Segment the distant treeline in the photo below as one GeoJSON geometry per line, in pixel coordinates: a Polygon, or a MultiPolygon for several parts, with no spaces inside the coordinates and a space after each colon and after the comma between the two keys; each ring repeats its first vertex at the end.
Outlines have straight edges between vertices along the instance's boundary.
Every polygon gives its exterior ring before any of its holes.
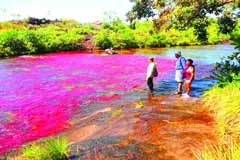
{"type": "Polygon", "coordinates": [[[219,24],[216,19],[209,19],[209,24],[207,28],[207,41],[200,41],[197,37],[194,27],[189,27],[183,30],[177,29],[173,27],[169,28],[166,27],[159,30],[154,27],[153,22],[149,20],[141,21],[136,21],[134,27],[121,21],[119,18],[115,18],[108,22],[89,23],[83,24],[73,20],[51,20],[45,19],[29,18],[29,19],[18,21],[14,21],[0,22],[0,57],[4,57],[39,53],[43,53],[84,49],[84,41],[88,41],[93,44],[96,48],[103,49],[111,47],[116,49],[131,48],[158,47],[183,46],[192,45],[215,44],[240,38],[240,20],[237,21],[234,28],[230,32],[224,33],[223,25],[219,24]],[[84,37],[93,37],[93,39],[88,39],[84,37]]]}

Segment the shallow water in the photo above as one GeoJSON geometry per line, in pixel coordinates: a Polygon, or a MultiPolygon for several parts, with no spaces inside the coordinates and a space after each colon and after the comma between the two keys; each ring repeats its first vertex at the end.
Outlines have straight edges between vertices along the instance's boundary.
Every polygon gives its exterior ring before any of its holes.
{"type": "Polygon", "coordinates": [[[76,118],[72,122],[75,126],[71,131],[64,133],[70,144],[72,159],[97,160],[114,159],[155,160],[159,159],[170,160],[195,160],[192,150],[199,149],[208,143],[214,144],[216,141],[216,129],[215,129],[213,117],[201,107],[201,102],[197,99],[190,99],[186,100],[179,97],[178,98],[171,96],[155,96],[154,98],[143,100],[136,103],[131,103],[119,106],[110,106],[104,109],[96,110],[90,114],[76,118]]]}
{"type": "MultiPolygon", "coordinates": [[[[1,114],[0,119],[0,152],[3,152],[11,148],[16,147],[27,142],[58,133],[71,129],[75,126],[74,119],[78,120],[91,115],[99,110],[104,109],[108,106],[123,106],[147,98],[145,80],[145,75],[148,57],[153,54],[158,65],[159,76],[155,81],[155,95],[170,95],[175,92],[176,86],[174,79],[174,66],[175,60],[172,55],[177,50],[181,50],[185,57],[193,58],[195,62],[197,73],[193,86],[192,97],[198,97],[202,94],[203,90],[210,87],[215,83],[214,79],[209,78],[211,70],[215,61],[220,59],[221,56],[230,54],[234,50],[234,46],[203,46],[205,47],[180,48],[141,50],[133,50],[121,51],[129,54],[125,54],[106,56],[84,52],[76,52],[72,53],[68,52],[33,56],[22,56],[14,58],[1,60],[0,63],[0,110],[1,114]],[[72,120],[70,124],[69,120],[72,120]]],[[[93,125],[106,121],[104,115],[101,115],[93,125]]],[[[121,114],[121,110],[111,113],[115,115],[121,114]]],[[[90,122],[86,121],[83,126],[90,122]]],[[[122,130],[127,129],[122,126],[122,130]]]]}

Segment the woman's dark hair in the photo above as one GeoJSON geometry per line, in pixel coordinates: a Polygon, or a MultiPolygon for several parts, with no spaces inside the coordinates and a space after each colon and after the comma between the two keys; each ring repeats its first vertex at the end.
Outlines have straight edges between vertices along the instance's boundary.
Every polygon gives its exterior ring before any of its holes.
{"type": "Polygon", "coordinates": [[[191,59],[186,60],[189,61],[192,66],[193,64],[193,60],[191,59]]]}
{"type": "Polygon", "coordinates": [[[154,58],[152,57],[150,57],[149,60],[153,62],[154,62],[154,58]]]}

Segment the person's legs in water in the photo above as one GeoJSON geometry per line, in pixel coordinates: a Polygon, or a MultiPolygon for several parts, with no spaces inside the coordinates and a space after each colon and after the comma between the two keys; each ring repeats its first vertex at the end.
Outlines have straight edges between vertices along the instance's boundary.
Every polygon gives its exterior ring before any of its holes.
{"type": "Polygon", "coordinates": [[[178,82],[178,85],[177,94],[182,94],[182,90],[183,82],[178,82]]]}
{"type": "Polygon", "coordinates": [[[178,85],[177,92],[174,94],[182,94],[183,79],[183,71],[181,70],[176,70],[175,79],[177,81],[178,85]]]}
{"type": "Polygon", "coordinates": [[[191,85],[191,84],[190,80],[186,80],[184,84],[185,90],[186,92],[187,93],[183,96],[187,98],[190,97],[191,85]]]}
{"type": "Polygon", "coordinates": [[[151,94],[153,94],[153,78],[151,76],[149,79],[148,77],[147,84],[148,86],[151,94]]]}

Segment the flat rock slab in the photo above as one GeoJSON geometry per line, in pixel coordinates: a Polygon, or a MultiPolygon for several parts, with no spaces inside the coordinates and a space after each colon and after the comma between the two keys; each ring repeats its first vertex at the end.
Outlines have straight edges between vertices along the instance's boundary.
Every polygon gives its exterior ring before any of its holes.
{"type": "Polygon", "coordinates": [[[157,96],[147,100],[121,106],[104,108],[93,113],[89,113],[86,115],[76,116],[72,121],[73,126],[72,130],[66,133],[65,136],[71,142],[72,159],[97,160],[106,160],[110,159],[123,160],[127,159],[138,160],[154,160],[158,159],[163,160],[190,160],[195,159],[192,152],[193,150],[198,149],[208,143],[214,143],[216,140],[216,132],[213,118],[202,106],[200,100],[196,98],[184,99],[180,97],[170,96],[157,96]]]}

